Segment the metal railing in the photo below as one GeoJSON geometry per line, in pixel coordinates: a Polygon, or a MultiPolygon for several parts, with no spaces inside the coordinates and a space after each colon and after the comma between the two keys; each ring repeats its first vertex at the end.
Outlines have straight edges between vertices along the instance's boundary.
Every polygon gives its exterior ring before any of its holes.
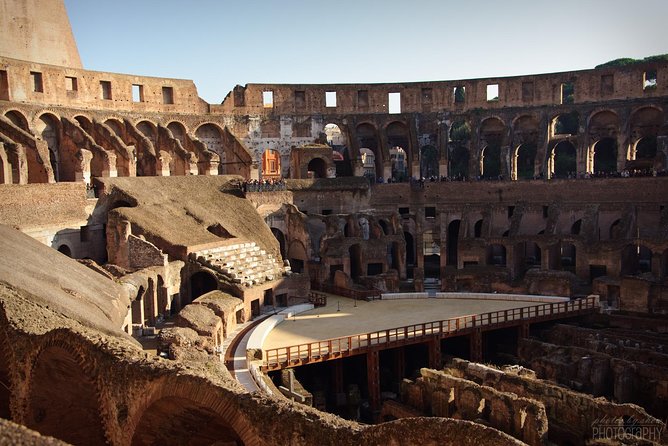
{"type": "Polygon", "coordinates": [[[367,301],[381,299],[381,291],[377,289],[367,290],[356,290],[356,289],[340,287],[329,284],[323,283],[311,282],[311,289],[350,298],[357,300],[363,300],[367,301]]]}
{"type": "Polygon", "coordinates": [[[513,325],[522,321],[535,322],[593,312],[598,307],[597,295],[565,302],[557,302],[465,316],[417,324],[319,341],[265,350],[263,369],[278,369],[299,363],[331,359],[344,355],[357,354],[372,348],[381,348],[397,343],[411,343],[430,338],[440,338],[471,331],[478,328],[492,329],[500,325],[513,325]]]}

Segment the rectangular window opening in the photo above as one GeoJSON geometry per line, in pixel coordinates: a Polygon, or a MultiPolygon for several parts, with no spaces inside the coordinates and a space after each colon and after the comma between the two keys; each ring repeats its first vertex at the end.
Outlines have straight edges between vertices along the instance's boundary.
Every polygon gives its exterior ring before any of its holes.
{"type": "Polygon", "coordinates": [[[90,227],[88,226],[81,226],[80,229],[80,242],[88,242],[90,239],[90,227]]]}
{"type": "Polygon", "coordinates": [[[601,78],[601,95],[604,96],[608,96],[613,94],[614,92],[614,79],[612,74],[608,74],[606,75],[602,75],[601,78]]]}
{"type": "Polygon", "coordinates": [[[425,207],[425,218],[435,218],[436,216],[436,208],[434,207],[425,207]]]}
{"type": "Polygon", "coordinates": [[[336,91],[327,91],[325,94],[325,103],[326,107],[331,107],[329,108],[337,107],[337,102],[336,91]]]}
{"type": "Polygon", "coordinates": [[[143,85],[136,84],[132,84],[132,101],[135,102],[144,102],[143,85]]]}
{"type": "Polygon", "coordinates": [[[397,92],[388,93],[388,113],[393,114],[397,114],[401,113],[401,93],[397,92]]]}
{"type": "Polygon", "coordinates": [[[368,90],[358,90],[357,95],[358,103],[358,107],[365,108],[369,107],[369,101],[368,90]]]}
{"type": "Polygon", "coordinates": [[[643,90],[651,90],[656,89],[657,85],[657,71],[655,70],[650,70],[643,73],[643,90]]]}
{"type": "Polygon", "coordinates": [[[0,100],[9,100],[9,92],[8,75],[6,70],[0,70],[0,100]]]}
{"type": "Polygon", "coordinates": [[[548,218],[548,216],[549,206],[543,206],[542,209],[543,213],[542,211],[543,218],[548,218]]]}
{"type": "Polygon", "coordinates": [[[33,90],[35,92],[43,92],[43,82],[42,73],[40,72],[30,72],[31,78],[32,76],[33,90]]]}
{"type": "Polygon", "coordinates": [[[323,209],[321,214],[324,215],[331,215],[332,213],[332,209],[323,209]]]}
{"type": "Polygon", "coordinates": [[[163,104],[174,104],[174,100],[173,87],[169,87],[165,86],[166,87],[162,87],[162,90],[163,104]]]}
{"type": "Polygon", "coordinates": [[[305,91],[301,90],[303,91],[296,90],[295,93],[295,107],[300,108],[304,108],[306,104],[305,103],[305,91]]]}
{"type": "Polygon", "coordinates": [[[561,83],[561,104],[572,104],[574,101],[574,83],[572,82],[561,83]]]}
{"type": "Polygon", "coordinates": [[[274,104],[273,91],[263,91],[262,93],[263,107],[266,108],[273,108],[274,104]]]}
{"type": "Polygon", "coordinates": [[[464,86],[457,86],[453,88],[454,102],[456,104],[462,104],[465,102],[466,98],[466,91],[464,86]]]}
{"type": "Polygon", "coordinates": [[[534,83],[532,82],[522,82],[522,100],[525,102],[530,102],[534,100],[534,83]]]}
{"type": "Polygon", "coordinates": [[[76,77],[65,76],[65,82],[66,90],[69,91],[77,91],[78,89],[78,81],[76,77]]]}
{"type": "Polygon", "coordinates": [[[109,81],[100,81],[101,93],[103,101],[104,100],[111,100],[112,98],[112,89],[111,82],[109,81]]]}
{"type": "Polygon", "coordinates": [[[497,84],[489,84],[488,83],[486,93],[487,91],[487,100],[488,102],[492,102],[499,101],[499,85],[497,84]]]}
{"type": "Polygon", "coordinates": [[[398,210],[399,214],[407,217],[409,214],[409,207],[399,207],[398,210]]]}

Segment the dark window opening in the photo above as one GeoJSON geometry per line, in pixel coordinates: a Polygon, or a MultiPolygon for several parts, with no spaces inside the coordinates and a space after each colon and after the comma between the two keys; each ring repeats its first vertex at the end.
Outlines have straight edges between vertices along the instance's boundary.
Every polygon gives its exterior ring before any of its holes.
{"type": "Polygon", "coordinates": [[[523,82],[522,85],[522,100],[525,102],[530,102],[534,100],[534,83],[532,82],[523,82]]]}
{"type": "Polygon", "coordinates": [[[298,108],[303,108],[306,106],[305,91],[302,91],[299,90],[295,91],[295,107],[298,108]]]}
{"type": "Polygon", "coordinates": [[[358,90],[357,94],[358,106],[358,107],[365,108],[369,106],[369,101],[368,90],[358,90]]]}
{"type": "Polygon", "coordinates": [[[30,74],[32,78],[33,87],[33,91],[36,92],[43,92],[43,82],[42,73],[40,72],[32,72],[31,70],[30,74]]]}
{"type": "Polygon", "coordinates": [[[436,216],[436,208],[434,207],[425,207],[425,218],[435,218],[436,216]]]}
{"type": "Polygon", "coordinates": [[[367,275],[370,276],[381,274],[382,274],[383,270],[383,264],[381,263],[369,263],[367,266],[367,275]]]}
{"type": "Polygon", "coordinates": [[[508,206],[507,211],[508,218],[511,218],[513,216],[515,208],[515,206],[508,206]]]}
{"type": "Polygon", "coordinates": [[[173,88],[171,87],[162,87],[162,90],[163,104],[174,104],[174,99],[173,88]]]}
{"type": "Polygon", "coordinates": [[[457,104],[462,104],[465,102],[466,98],[466,91],[464,86],[457,86],[453,88],[454,99],[454,103],[457,104]]]}
{"type": "Polygon", "coordinates": [[[543,218],[548,218],[548,216],[549,206],[543,206],[542,208],[542,212],[543,218]]]}
{"type": "Polygon", "coordinates": [[[604,96],[608,96],[613,94],[614,92],[614,78],[612,74],[607,74],[609,75],[602,75],[601,78],[601,95],[604,96]]]}
{"type": "Polygon", "coordinates": [[[8,75],[6,70],[0,70],[0,100],[9,100],[9,90],[8,75]]]}
{"type": "Polygon", "coordinates": [[[574,103],[574,95],[575,91],[573,82],[567,82],[561,84],[561,104],[570,104],[574,103]]]}
{"type": "Polygon", "coordinates": [[[322,215],[331,215],[332,213],[332,209],[323,209],[322,211],[322,215]]]}
{"type": "Polygon", "coordinates": [[[78,81],[76,77],[65,76],[65,82],[66,90],[69,91],[77,91],[78,89],[78,81]]]}
{"type": "Polygon", "coordinates": [[[90,227],[88,226],[81,226],[80,229],[80,241],[83,242],[88,242],[90,239],[90,227]]]}
{"type": "Polygon", "coordinates": [[[103,100],[111,100],[112,98],[112,89],[111,82],[109,81],[100,81],[101,95],[103,100]]]}
{"type": "Polygon", "coordinates": [[[410,212],[408,207],[399,207],[398,211],[401,216],[403,216],[407,217],[409,213],[410,212]]]}

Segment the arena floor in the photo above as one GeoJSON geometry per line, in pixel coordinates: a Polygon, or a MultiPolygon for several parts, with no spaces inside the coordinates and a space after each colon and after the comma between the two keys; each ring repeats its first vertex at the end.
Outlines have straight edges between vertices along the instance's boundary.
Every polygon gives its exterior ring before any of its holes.
{"type": "Polygon", "coordinates": [[[481,300],[477,299],[438,299],[434,298],[420,299],[377,300],[369,302],[363,301],[354,301],[348,298],[330,295],[326,306],[320,307],[289,318],[276,326],[269,334],[263,344],[263,350],[376,331],[419,323],[443,320],[456,317],[538,305],[543,303],[532,301],[481,300]]]}

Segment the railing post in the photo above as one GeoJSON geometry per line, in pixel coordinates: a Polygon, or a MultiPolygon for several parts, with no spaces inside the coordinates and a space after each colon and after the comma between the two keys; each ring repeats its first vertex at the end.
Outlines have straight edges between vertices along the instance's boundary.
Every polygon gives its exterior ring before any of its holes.
{"type": "Polygon", "coordinates": [[[291,351],[291,347],[288,346],[286,349],[286,358],[287,362],[290,362],[291,358],[291,354],[290,349],[291,351]]]}

